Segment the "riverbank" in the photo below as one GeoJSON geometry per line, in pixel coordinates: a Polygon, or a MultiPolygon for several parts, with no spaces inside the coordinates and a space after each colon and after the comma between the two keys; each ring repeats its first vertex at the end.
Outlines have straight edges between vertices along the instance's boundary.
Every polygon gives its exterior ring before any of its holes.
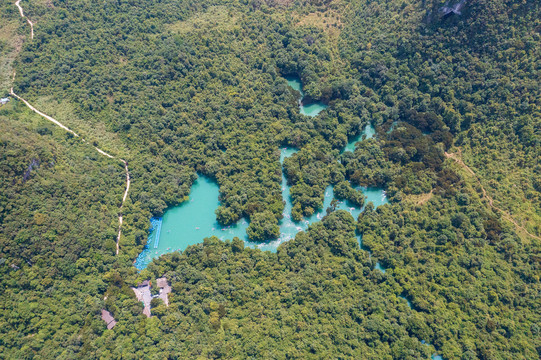
{"type": "MultiPolygon", "coordinates": [[[[249,239],[246,232],[249,224],[248,220],[243,218],[233,225],[223,226],[216,221],[215,209],[219,208],[219,187],[217,183],[201,175],[192,185],[189,200],[177,206],[167,210],[164,214],[158,235],[158,227],[153,225],[150,231],[146,247],[134,262],[135,267],[140,270],[144,269],[153,259],[167,253],[184,250],[189,246],[202,242],[204,238],[214,236],[223,241],[237,237],[245,242],[245,246],[267,251],[276,252],[279,245],[294,238],[298,232],[307,230],[310,224],[321,220],[334,199],[334,188],[331,184],[325,189],[322,207],[309,217],[305,217],[300,221],[294,221],[291,216],[293,205],[290,195],[290,187],[282,170],[281,189],[284,203],[283,218],[279,221],[280,234],[278,238],[264,242],[254,242],[249,239]],[[154,248],[153,243],[159,244],[154,248]]],[[[388,202],[385,191],[379,188],[368,188],[358,187],[364,194],[366,198],[365,204],[372,203],[376,208],[388,202]]],[[[363,209],[344,201],[338,201],[334,209],[348,211],[356,220],[363,209]]],[[[362,133],[348,144],[347,149],[354,149],[354,144],[364,137],[365,139],[373,136],[375,131],[369,124],[362,133]]],[[[279,164],[283,165],[285,159],[295,154],[298,149],[290,148],[282,148],[280,152],[279,164]]]]}

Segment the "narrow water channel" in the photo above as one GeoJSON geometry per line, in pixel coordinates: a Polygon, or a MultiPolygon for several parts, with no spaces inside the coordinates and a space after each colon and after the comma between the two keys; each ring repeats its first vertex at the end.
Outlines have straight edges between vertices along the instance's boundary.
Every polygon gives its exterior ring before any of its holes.
{"type": "MultiPolygon", "coordinates": [[[[254,243],[249,240],[246,234],[248,223],[245,218],[230,226],[220,225],[216,220],[214,211],[219,205],[219,187],[215,182],[203,176],[199,177],[192,186],[189,200],[177,206],[167,210],[160,222],[153,219],[153,226],[146,247],[136,260],[135,265],[140,270],[146,267],[151,260],[164,254],[176,251],[183,251],[186,247],[200,242],[206,237],[215,236],[222,240],[231,239],[236,236],[244,240],[246,245],[263,250],[275,251],[282,242],[293,239],[298,232],[306,230],[310,224],[323,218],[334,197],[333,186],[328,186],[325,191],[323,207],[310,217],[303,218],[300,222],[296,222],[291,219],[291,211],[293,206],[290,196],[290,190],[284,174],[282,174],[282,196],[285,203],[283,218],[280,222],[280,235],[278,239],[262,243],[254,243]]],[[[366,197],[366,203],[371,202],[377,207],[388,202],[384,191],[378,188],[360,188],[366,197]]],[[[362,209],[351,205],[341,200],[335,209],[349,211],[356,220],[362,209]]],[[[283,164],[284,159],[294,154],[298,150],[290,148],[282,148],[280,156],[280,163],[283,164]]],[[[373,129],[367,126],[366,135],[373,135],[373,129]]],[[[358,138],[351,140],[357,142],[358,138]]]]}
{"type": "MultiPolygon", "coordinates": [[[[152,227],[147,245],[135,262],[135,267],[140,270],[144,269],[153,259],[167,253],[184,250],[189,246],[199,243],[206,237],[215,236],[222,240],[231,239],[237,237],[244,240],[246,246],[274,252],[281,243],[293,239],[299,231],[305,231],[309,225],[323,218],[334,197],[333,186],[328,186],[325,191],[323,207],[317,212],[297,222],[293,221],[291,217],[291,211],[293,206],[290,196],[290,190],[285,176],[282,171],[282,197],[285,203],[283,218],[280,222],[280,235],[278,239],[263,243],[254,243],[249,240],[246,233],[248,222],[245,218],[230,226],[222,226],[216,220],[214,211],[220,205],[218,200],[219,188],[215,182],[203,176],[199,176],[192,186],[189,201],[167,210],[162,219],[151,218],[152,227]]],[[[305,105],[302,100],[304,96],[299,78],[288,78],[288,83],[291,87],[300,92],[301,98],[299,102],[300,113],[309,116],[316,116],[328,106],[319,102],[305,105]]],[[[360,187],[366,197],[365,204],[372,202],[376,208],[388,202],[384,191],[379,188],[366,188],[360,187]]],[[[367,125],[363,132],[348,142],[343,151],[354,151],[357,142],[374,137],[375,130],[371,125],[367,125]]],[[[344,201],[340,201],[335,210],[345,210],[351,213],[355,220],[363,209],[351,205],[344,201]]],[[[279,163],[283,165],[284,159],[293,155],[298,150],[291,148],[282,148],[279,163]]],[[[386,270],[378,261],[374,268],[385,274],[386,270]]],[[[432,354],[431,360],[444,360],[440,355],[432,354]]],[[[399,296],[407,302],[408,307],[412,308],[412,304],[407,298],[399,296]]],[[[362,240],[359,236],[359,243],[362,248],[362,240]]]]}
{"type": "MultiPolygon", "coordinates": [[[[230,226],[223,226],[216,221],[215,210],[220,205],[218,200],[219,188],[215,182],[203,176],[199,176],[192,186],[189,200],[166,211],[163,217],[159,219],[155,218],[151,219],[152,226],[147,245],[134,264],[139,270],[143,269],[155,258],[167,253],[185,250],[188,246],[201,242],[205,237],[215,236],[222,240],[231,239],[237,237],[245,241],[246,246],[274,252],[282,242],[293,239],[299,231],[305,231],[311,223],[318,221],[323,218],[334,197],[333,186],[328,186],[325,191],[323,207],[317,212],[297,222],[292,220],[291,213],[293,206],[290,196],[290,188],[282,172],[282,196],[285,203],[283,218],[280,222],[280,237],[274,240],[262,243],[254,243],[249,240],[246,233],[248,222],[245,218],[230,226]]],[[[301,114],[309,116],[316,116],[328,106],[319,102],[303,105],[304,94],[302,90],[302,85],[299,78],[286,78],[289,85],[300,93],[301,97],[299,104],[301,114]]],[[[387,203],[385,192],[379,188],[360,188],[366,197],[365,204],[372,202],[375,207],[387,203]]],[[[343,151],[354,151],[357,142],[374,136],[375,131],[372,126],[367,125],[363,132],[349,142],[343,151]]],[[[341,201],[337,205],[336,210],[347,210],[356,219],[363,209],[341,201]]],[[[293,155],[298,150],[291,148],[282,148],[280,155],[280,163],[283,164],[285,158],[293,155]]]]}
{"type": "Polygon", "coordinates": [[[301,114],[313,117],[318,115],[320,112],[328,107],[327,105],[321,102],[315,102],[307,104],[304,103],[304,93],[302,89],[302,84],[299,77],[294,76],[285,77],[289,86],[300,93],[301,97],[299,100],[299,106],[301,114]]]}

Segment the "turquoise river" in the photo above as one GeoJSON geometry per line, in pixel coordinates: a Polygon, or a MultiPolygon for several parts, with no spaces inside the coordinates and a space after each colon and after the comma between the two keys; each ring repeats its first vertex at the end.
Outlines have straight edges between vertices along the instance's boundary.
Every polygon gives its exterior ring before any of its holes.
{"type": "MultiPolygon", "coordinates": [[[[153,259],[167,253],[184,250],[189,246],[202,242],[203,238],[215,236],[222,240],[231,239],[237,237],[244,240],[246,246],[274,252],[281,243],[293,239],[298,232],[306,230],[309,225],[321,219],[334,198],[333,186],[328,186],[325,191],[323,207],[316,213],[309,217],[305,217],[302,221],[296,222],[291,219],[292,202],[290,196],[290,189],[282,172],[282,196],[285,203],[283,218],[280,222],[280,235],[278,239],[263,243],[254,243],[249,240],[246,233],[248,223],[247,219],[242,219],[232,226],[223,226],[216,221],[215,212],[219,205],[219,187],[215,182],[203,176],[199,176],[192,186],[189,200],[166,211],[163,217],[159,219],[155,218],[151,219],[152,225],[147,245],[135,262],[135,267],[140,270],[144,269],[153,259]]],[[[302,100],[304,96],[300,79],[295,77],[287,78],[288,85],[300,92],[299,109],[301,114],[313,117],[317,115],[328,106],[320,102],[308,104],[303,104],[302,100]]],[[[377,207],[388,202],[384,190],[377,188],[361,188],[366,198],[366,203],[371,202],[377,207]]],[[[362,132],[345,146],[344,151],[355,151],[355,143],[374,136],[376,130],[368,124],[362,132]]],[[[349,211],[356,220],[362,210],[340,200],[336,209],[349,211]]],[[[284,159],[294,154],[298,150],[291,148],[282,148],[280,155],[280,163],[283,164],[284,159]]],[[[375,268],[385,273],[385,269],[377,262],[375,268]]],[[[433,354],[431,360],[443,360],[441,356],[433,354]]],[[[410,308],[412,303],[402,296],[410,308]]],[[[361,236],[358,241],[362,247],[361,236]]]]}
{"type": "MultiPolygon", "coordinates": [[[[280,236],[275,240],[263,243],[254,243],[249,240],[246,233],[248,222],[245,218],[230,226],[223,226],[216,221],[215,212],[219,205],[219,187],[215,182],[201,175],[192,185],[189,200],[177,206],[167,210],[162,218],[151,218],[152,226],[147,245],[134,264],[139,270],[144,269],[152,259],[171,252],[184,250],[190,245],[199,243],[206,237],[215,236],[222,240],[237,238],[244,239],[246,246],[275,252],[278,245],[295,237],[298,232],[306,230],[310,224],[321,219],[334,198],[333,186],[328,186],[325,191],[323,207],[311,216],[297,222],[291,219],[292,202],[290,196],[290,189],[283,173],[282,176],[282,196],[285,203],[283,218],[280,222],[280,236]]],[[[312,117],[316,116],[328,106],[319,102],[303,106],[302,99],[304,95],[300,78],[290,77],[286,79],[289,86],[300,93],[299,106],[300,113],[312,117]]],[[[384,191],[376,188],[362,188],[366,198],[366,203],[371,202],[377,207],[387,202],[384,191]]],[[[356,143],[364,138],[374,137],[374,128],[368,125],[361,134],[350,141],[343,151],[354,151],[356,143]]],[[[349,211],[356,220],[362,209],[340,201],[336,209],[349,211]]],[[[298,150],[291,148],[282,148],[279,162],[283,164],[284,159],[294,154],[298,150]]]]}
{"type": "MultiPolygon", "coordinates": [[[[248,222],[245,218],[230,226],[220,225],[216,220],[215,211],[219,205],[219,187],[215,182],[203,176],[199,176],[192,186],[189,200],[166,211],[160,223],[154,219],[147,246],[136,260],[135,265],[138,269],[144,269],[152,259],[171,252],[184,250],[187,246],[202,242],[205,237],[215,236],[222,240],[230,239],[237,237],[244,240],[246,245],[263,250],[276,251],[278,245],[293,238],[300,231],[306,230],[310,224],[321,219],[334,198],[333,186],[328,186],[325,191],[323,207],[317,212],[299,222],[295,222],[291,218],[292,202],[290,196],[290,190],[284,174],[282,174],[282,194],[285,205],[283,213],[283,218],[280,222],[280,237],[272,241],[261,243],[254,243],[249,240],[246,233],[248,222]]],[[[366,203],[371,201],[376,207],[387,202],[384,191],[377,188],[361,188],[366,198],[366,203]]],[[[341,201],[336,208],[350,212],[356,220],[362,210],[341,201]]],[[[294,154],[297,150],[290,148],[282,148],[279,161],[283,163],[284,159],[294,154]]],[[[364,132],[366,134],[373,134],[373,129],[368,125],[364,132]]],[[[359,138],[352,140],[357,142],[359,138]]]]}
{"type": "Polygon", "coordinates": [[[313,117],[319,114],[323,110],[328,106],[321,102],[316,102],[308,104],[303,104],[304,93],[302,89],[302,83],[298,77],[286,77],[287,82],[289,86],[300,93],[301,97],[299,100],[299,106],[301,114],[313,117]]]}

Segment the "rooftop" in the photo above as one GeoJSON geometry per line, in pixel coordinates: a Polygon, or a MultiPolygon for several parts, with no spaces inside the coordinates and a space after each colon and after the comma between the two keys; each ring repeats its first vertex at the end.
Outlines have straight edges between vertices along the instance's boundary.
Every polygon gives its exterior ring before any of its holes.
{"type": "Polygon", "coordinates": [[[102,308],[101,313],[102,320],[104,320],[107,326],[107,329],[111,329],[115,326],[117,322],[116,321],[110,312],[102,308]]]}

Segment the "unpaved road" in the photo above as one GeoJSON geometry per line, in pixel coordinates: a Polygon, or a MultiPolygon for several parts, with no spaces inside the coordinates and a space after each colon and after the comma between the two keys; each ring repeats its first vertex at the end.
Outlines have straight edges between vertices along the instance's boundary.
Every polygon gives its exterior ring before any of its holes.
{"type": "Polygon", "coordinates": [[[126,188],[123,197],[121,205],[119,211],[119,226],[117,239],[116,244],[116,253],[118,256],[119,252],[119,245],[121,234],[123,220],[122,213],[122,209],[126,199],[127,198],[130,186],[130,176],[127,161],[123,160],[124,159],[119,159],[120,161],[124,163],[126,175],[126,188]]]}
{"type": "Polygon", "coordinates": [[[30,104],[24,99],[19,96],[15,93],[14,92],[12,87],[9,94],[25,103],[26,106],[41,116],[54,123],[65,130],[71,133],[76,137],[80,136],[72,130],[70,129],[66,126],[59,122],[55,119],[41,112],[34,107],[30,104]]]}
{"type": "MultiPolygon", "coordinates": [[[[126,189],[123,196],[119,211],[119,224],[118,233],[116,241],[116,255],[119,255],[119,245],[121,234],[123,220],[122,213],[123,206],[128,195],[130,184],[130,176],[127,162],[121,158],[117,158],[124,164],[126,175],[126,189]]],[[[21,101],[30,109],[39,115],[47,119],[76,137],[80,136],[69,128],[52,117],[38,110],[27,101],[13,92],[13,86],[10,91],[10,94],[21,101]]],[[[17,0],[15,3],[22,18],[26,18],[31,27],[31,38],[34,38],[33,24],[24,14],[23,8],[19,5],[21,0],[17,0]]],[[[112,159],[118,159],[115,157],[95,146],[94,148],[102,155],[112,159]]],[[[83,143],[87,141],[82,138],[83,143]]],[[[13,74],[13,79],[14,81],[15,74],[13,74]]]]}
{"type": "Polygon", "coordinates": [[[35,38],[34,37],[34,32],[33,25],[32,21],[25,16],[22,8],[20,5],[20,1],[22,0],[17,0],[15,4],[17,7],[20,13],[21,17],[26,18],[26,19],[29,24],[31,28],[31,39],[35,38]]]}
{"type": "MultiPolygon", "coordinates": [[[[130,176],[128,167],[128,163],[123,159],[115,157],[97,147],[94,147],[96,151],[97,151],[102,155],[112,159],[117,159],[122,162],[125,168],[126,176],[126,188],[122,200],[119,211],[119,226],[117,238],[116,243],[116,254],[119,255],[119,245],[121,234],[123,220],[122,215],[122,209],[128,195],[130,184],[130,176]]],[[[24,103],[27,107],[39,115],[52,122],[63,129],[72,134],[76,137],[80,137],[78,134],[60,122],[52,117],[38,110],[27,101],[15,93],[11,87],[10,95],[18,99],[24,103]]],[[[82,138],[83,143],[87,141],[82,138]]]]}

